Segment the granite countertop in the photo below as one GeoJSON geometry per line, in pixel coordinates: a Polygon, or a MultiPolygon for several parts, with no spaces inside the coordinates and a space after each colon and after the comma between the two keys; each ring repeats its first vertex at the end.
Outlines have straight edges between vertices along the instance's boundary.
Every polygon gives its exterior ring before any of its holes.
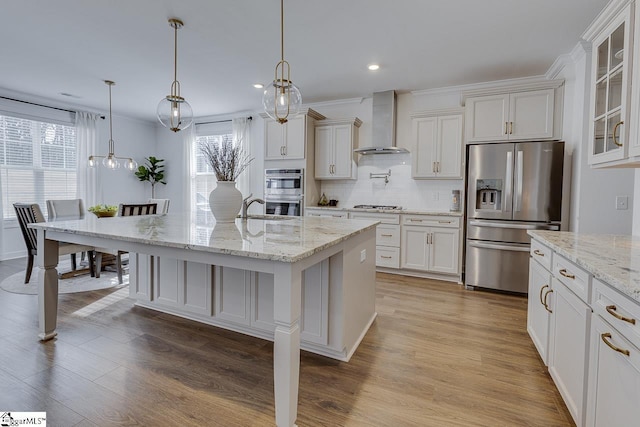
{"type": "Polygon", "coordinates": [[[410,209],[399,209],[395,210],[387,209],[367,209],[348,207],[350,208],[344,207],[316,206],[307,206],[306,209],[318,209],[335,211],[354,212],[370,212],[377,213],[400,214],[419,214],[423,215],[446,216],[451,216],[462,217],[463,213],[460,211],[434,211],[410,209]]]}
{"type": "Polygon", "coordinates": [[[596,278],[610,285],[640,303],[640,236],[613,235],[582,234],[571,232],[547,231],[527,231],[530,235],[550,247],[558,253],[575,263],[589,272],[596,278]]]}
{"type": "Polygon", "coordinates": [[[205,225],[191,222],[187,213],[175,214],[101,218],[92,215],[80,220],[38,223],[29,225],[33,228],[122,241],[232,255],[286,262],[296,262],[324,249],[337,244],[376,226],[378,221],[366,220],[336,221],[332,218],[314,217],[272,217],[258,216],[247,219],[236,219],[235,223],[225,223],[205,225]]]}

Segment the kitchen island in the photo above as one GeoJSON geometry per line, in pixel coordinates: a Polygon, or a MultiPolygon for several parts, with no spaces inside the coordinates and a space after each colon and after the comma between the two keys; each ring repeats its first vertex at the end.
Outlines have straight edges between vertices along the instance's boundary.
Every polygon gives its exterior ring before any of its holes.
{"type": "MultiPolygon", "coordinates": [[[[58,241],[129,251],[132,259],[133,294],[141,305],[169,312],[198,320],[220,314],[215,309],[210,313],[198,312],[199,319],[185,307],[181,310],[166,307],[165,292],[174,277],[176,299],[192,307],[198,301],[222,297],[218,285],[231,290],[238,286],[251,291],[255,279],[271,284],[272,338],[274,342],[274,382],[276,421],[277,426],[293,426],[297,417],[299,362],[303,299],[308,300],[324,281],[333,292],[328,303],[328,344],[344,343],[345,361],[353,352],[375,318],[375,221],[359,220],[336,220],[325,218],[281,218],[259,217],[210,227],[190,222],[188,215],[172,214],[134,217],[98,218],[30,225],[38,230],[39,304],[39,336],[42,341],[56,337],[58,286],[58,241]],[[189,294],[189,283],[206,282],[209,286],[195,286],[193,294],[189,294]],[[332,332],[341,338],[331,341],[332,332]]],[[[250,328],[234,328],[240,332],[255,334],[250,328]]],[[[220,307],[219,300],[208,307],[220,307]]]]}

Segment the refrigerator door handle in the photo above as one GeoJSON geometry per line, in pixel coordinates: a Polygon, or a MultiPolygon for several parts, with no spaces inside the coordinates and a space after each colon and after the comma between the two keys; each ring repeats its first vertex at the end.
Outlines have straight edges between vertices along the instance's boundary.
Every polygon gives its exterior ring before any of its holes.
{"type": "Polygon", "coordinates": [[[511,212],[512,197],[513,181],[513,154],[510,150],[507,154],[506,162],[505,191],[505,195],[504,212],[511,212]]]}
{"type": "Polygon", "coordinates": [[[486,242],[471,241],[467,241],[469,246],[484,249],[504,250],[508,251],[525,252],[530,252],[530,246],[528,245],[524,246],[520,245],[516,245],[502,244],[486,242]]]}
{"type": "Polygon", "coordinates": [[[493,228],[512,229],[540,230],[550,230],[555,231],[559,230],[559,225],[555,224],[522,224],[510,222],[492,222],[477,220],[469,220],[469,226],[473,226],[493,228]]]}
{"type": "Polygon", "coordinates": [[[522,201],[523,179],[523,151],[518,150],[516,160],[516,168],[515,185],[516,187],[515,192],[514,211],[518,213],[521,209],[522,201]]]}

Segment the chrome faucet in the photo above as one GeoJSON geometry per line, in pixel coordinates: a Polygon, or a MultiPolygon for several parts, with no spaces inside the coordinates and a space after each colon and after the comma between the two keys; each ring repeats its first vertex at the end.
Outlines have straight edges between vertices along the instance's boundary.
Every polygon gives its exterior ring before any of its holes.
{"type": "Polygon", "coordinates": [[[264,200],[259,198],[255,198],[251,200],[248,200],[253,196],[252,192],[250,195],[243,199],[242,210],[241,218],[246,219],[247,217],[247,212],[249,207],[252,203],[257,202],[264,205],[265,201],[264,200]]]}

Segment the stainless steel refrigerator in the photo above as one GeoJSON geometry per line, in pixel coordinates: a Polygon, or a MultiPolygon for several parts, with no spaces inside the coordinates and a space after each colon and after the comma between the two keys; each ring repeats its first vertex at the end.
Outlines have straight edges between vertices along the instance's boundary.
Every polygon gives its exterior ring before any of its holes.
{"type": "Polygon", "coordinates": [[[466,288],[481,287],[521,293],[526,293],[528,288],[528,277],[530,238],[526,230],[559,230],[561,225],[564,151],[564,142],[544,142],[494,143],[467,146],[467,210],[465,284],[466,288]]]}

